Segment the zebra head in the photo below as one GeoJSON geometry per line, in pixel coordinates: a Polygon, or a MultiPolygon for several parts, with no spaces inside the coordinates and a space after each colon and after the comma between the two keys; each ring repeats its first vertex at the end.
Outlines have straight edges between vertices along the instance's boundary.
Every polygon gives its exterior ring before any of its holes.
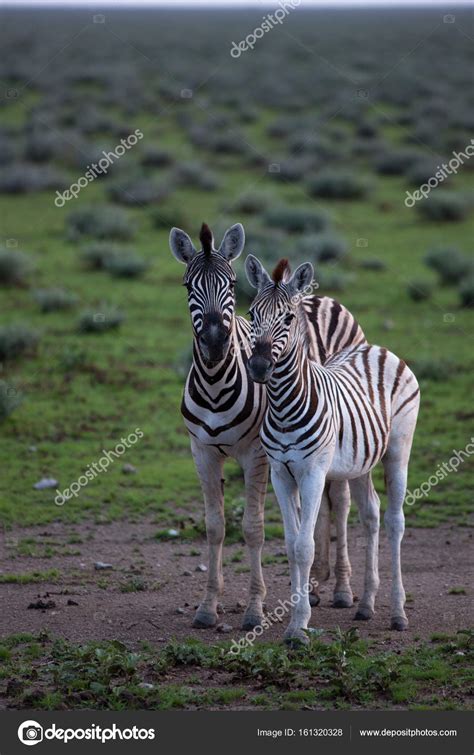
{"type": "Polygon", "coordinates": [[[297,335],[297,308],[300,300],[307,292],[313,278],[313,266],[309,263],[301,264],[291,276],[288,260],[282,258],[270,276],[255,256],[248,255],[245,266],[247,277],[251,285],[257,289],[257,294],[250,308],[252,354],[248,362],[249,375],[255,382],[266,383],[270,380],[276,365],[286,354],[297,335]]]}
{"type": "Polygon", "coordinates": [[[205,363],[211,365],[222,361],[227,355],[230,345],[235,306],[235,273],[230,263],[240,255],[244,247],[245,237],[243,226],[238,222],[227,230],[218,251],[214,247],[213,234],[207,225],[203,224],[200,233],[201,250],[197,251],[188,235],[178,228],[172,228],[170,235],[170,248],[176,259],[187,265],[183,282],[188,292],[188,300],[194,336],[201,356],[205,363]]]}

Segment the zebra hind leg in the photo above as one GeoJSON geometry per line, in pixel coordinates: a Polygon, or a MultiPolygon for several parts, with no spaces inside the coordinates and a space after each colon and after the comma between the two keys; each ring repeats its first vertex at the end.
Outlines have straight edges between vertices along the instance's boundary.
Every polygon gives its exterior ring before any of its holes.
{"type": "Polygon", "coordinates": [[[350,481],[350,488],[351,494],[358,506],[360,519],[364,528],[367,540],[366,549],[366,555],[364,589],[363,595],[354,618],[356,620],[367,620],[373,617],[375,609],[375,600],[379,585],[378,564],[378,552],[380,521],[380,501],[372,483],[371,474],[369,473],[350,481]]]}
{"type": "Polygon", "coordinates": [[[348,481],[331,481],[328,486],[328,496],[332,505],[331,508],[335,510],[336,519],[337,545],[335,570],[336,582],[333,597],[333,607],[338,608],[345,608],[352,607],[353,603],[353,596],[350,581],[352,572],[348,554],[347,539],[347,524],[350,507],[350,491],[348,481]]]}
{"type": "Polygon", "coordinates": [[[325,489],[322,498],[314,535],[315,545],[315,557],[310,571],[311,591],[308,596],[311,607],[319,606],[320,600],[319,588],[321,583],[327,581],[330,576],[329,556],[330,538],[330,514],[329,501],[325,489]]]}

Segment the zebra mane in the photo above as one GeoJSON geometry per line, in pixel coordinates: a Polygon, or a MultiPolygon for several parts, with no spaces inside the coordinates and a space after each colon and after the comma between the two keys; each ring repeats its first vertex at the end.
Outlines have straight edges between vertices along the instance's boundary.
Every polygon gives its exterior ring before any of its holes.
{"type": "Polygon", "coordinates": [[[288,259],[282,258],[277,264],[272,273],[272,279],[276,285],[281,282],[285,282],[289,278],[290,272],[290,267],[288,259]]]}
{"type": "Polygon", "coordinates": [[[213,235],[211,230],[207,224],[203,223],[201,227],[199,238],[202,245],[203,253],[204,251],[205,256],[210,256],[212,251],[213,241],[213,235]]]}

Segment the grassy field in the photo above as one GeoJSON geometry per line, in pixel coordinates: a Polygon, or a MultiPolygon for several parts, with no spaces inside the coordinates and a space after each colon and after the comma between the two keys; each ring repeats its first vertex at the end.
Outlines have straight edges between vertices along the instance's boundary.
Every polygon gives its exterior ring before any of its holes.
{"type": "MultiPolygon", "coordinates": [[[[213,228],[218,242],[228,224],[243,222],[248,236],[246,251],[274,260],[314,261],[321,294],[338,298],[356,315],[369,341],[386,346],[409,363],[421,383],[421,408],[411,461],[409,489],[415,489],[472,436],[473,313],[472,308],[473,160],[410,210],[404,204],[406,190],[413,191],[453,152],[469,144],[472,115],[465,89],[470,56],[463,11],[452,25],[434,11],[393,16],[328,14],[323,18],[296,13],[237,61],[229,56],[230,43],[253,30],[260,17],[247,13],[227,16],[108,14],[105,24],[92,23],[90,13],[3,13],[7,61],[2,67],[0,216],[1,220],[0,257],[0,399],[1,433],[0,521],[6,533],[21,526],[152,520],[151,537],[166,538],[169,530],[178,530],[180,541],[203,540],[203,516],[200,492],[179,408],[191,337],[182,273],[168,248],[169,228],[176,224],[195,238],[203,220],[213,228]],[[101,149],[109,150],[139,127],[144,138],[112,167],[108,176],[93,181],[62,208],[54,206],[55,192],[78,179],[101,149]],[[34,489],[41,478],[54,478],[60,491],[70,486],[86,469],[138,427],[144,437],[61,508],[54,504],[56,489],[34,489]],[[297,221],[303,209],[325,221],[324,237],[341,249],[328,262],[317,255],[315,233],[297,221]],[[61,289],[70,306],[42,313],[37,291],[61,289]],[[108,247],[103,269],[91,269],[89,248],[98,242],[108,247]],[[81,234],[73,216],[89,207],[95,214],[88,233],[81,234]],[[124,315],[117,328],[96,331],[110,307],[124,315]],[[340,177],[333,192],[314,188],[322,173],[340,177]],[[425,260],[432,250],[440,250],[444,265],[441,277],[425,260]],[[8,350],[9,337],[18,345],[20,326],[29,332],[29,345],[8,350]],[[99,220],[111,207],[120,214],[103,233],[99,220]],[[8,279],[22,252],[30,269],[8,279]],[[428,218],[420,207],[438,196],[440,205],[428,218]],[[17,42],[22,38],[32,53],[28,61],[20,59],[17,42]],[[36,180],[51,169],[59,174],[41,189],[36,180]],[[290,219],[285,226],[271,214],[275,208],[290,219]],[[96,330],[84,333],[84,311],[96,330]],[[343,181],[353,186],[351,198],[344,197],[343,181]],[[116,238],[118,225],[129,238],[116,238]],[[113,267],[117,256],[128,264],[113,267]]],[[[266,707],[320,704],[438,704],[436,689],[454,673],[446,703],[455,707],[465,678],[457,673],[463,636],[432,646],[412,648],[402,657],[384,657],[378,673],[354,651],[349,681],[336,680],[337,642],[316,661],[328,694],[322,698],[303,680],[294,692],[292,675],[312,676],[314,669],[275,648],[282,673],[273,690],[249,698],[246,687],[209,691],[209,707],[238,699],[266,707]],[[418,675],[407,674],[414,663],[418,675]]],[[[54,638],[11,638],[2,646],[3,678],[22,676],[25,662],[38,661],[40,690],[29,706],[53,707],[66,689],[68,706],[121,707],[124,683],[136,707],[157,705],[154,693],[136,690],[136,668],[154,668],[161,686],[160,663],[215,667],[218,650],[195,646],[196,662],[180,661],[180,650],[172,644],[155,658],[149,649],[130,659],[125,648],[69,647],[54,638]],[[73,669],[95,657],[93,677],[72,688],[60,667],[66,656],[73,669]],[[99,665],[115,651],[124,667],[119,680],[99,665]]],[[[446,522],[470,527],[472,459],[467,460],[406,512],[408,527],[434,527],[446,522]]],[[[238,467],[228,464],[226,494],[229,541],[241,540],[242,480],[238,467]]],[[[195,701],[172,673],[161,707],[194,705],[195,701]]],[[[267,539],[282,537],[281,518],[271,492],[266,511],[267,539]]],[[[248,296],[240,263],[238,312],[248,310],[248,296]]],[[[230,669],[240,684],[250,669],[230,669]]],[[[254,663],[273,664],[260,649],[254,663]]],[[[26,705],[22,690],[8,700],[26,705]]],[[[376,473],[376,488],[383,494],[383,477],[376,473]]]]}

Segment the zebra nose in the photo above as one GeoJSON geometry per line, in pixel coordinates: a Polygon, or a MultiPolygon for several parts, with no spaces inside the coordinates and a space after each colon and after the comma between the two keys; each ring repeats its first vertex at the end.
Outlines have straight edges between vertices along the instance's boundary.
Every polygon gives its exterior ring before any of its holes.
{"type": "Polygon", "coordinates": [[[256,382],[266,382],[269,378],[271,374],[273,365],[270,359],[258,354],[253,354],[248,361],[248,366],[250,377],[256,382]]]}

